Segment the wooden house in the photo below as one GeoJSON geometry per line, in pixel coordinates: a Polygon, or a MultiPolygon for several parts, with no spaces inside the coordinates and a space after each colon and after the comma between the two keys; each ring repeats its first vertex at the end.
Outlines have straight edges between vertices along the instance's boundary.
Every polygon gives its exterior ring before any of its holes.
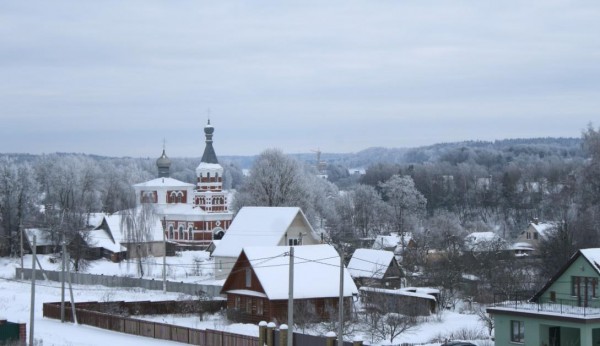
{"type": "Polygon", "coordinates": [[[432,288],[419,288],[413,287],[398,289],[386,289],[370,287],[361,287],[360,292],[361,300],[365,309],[373,309],[383,313],[393,312],[411,316],[427,316],[436,311],[438,307],[437,303],[439,296],[439,290],[432,288]]]}
{"type": "Polygon", "coordinates": [[[403,275],[402,271],[392,251],[365,249],[356,249],[348,265],[348,270],[358,287],[367,286],[371,287],[392,288],[400,288],[403,275]]]}
{"type": "MultiPolygon", "coordinates": [[[[273,321],[277,323],[287,323],[290,263],[290,247],[270,246],[268,247],[244,247],[225,282],[221,292],[227,296],[228,316],[235,321],[247,323],[257,323],[261,321],[273,321]]],[[[331,245],[317,245],[294,246],[293,278],[294,316],[295,320],[301,318],[315,322],[337,317],[340,288],[340,257],[331,245]]],[[[343,267],[343,290],[345,310],[351,309],[353,297],[359,293],[348,271],[343,267]]]]}
{"type": "Polygon", "coordinates": [[[319,244],[320,240],[300,208],[296,207],[243,207],[235,217],[229,228],[212,253],[215,265],[215,279],[226,279],[243,247],[250,246],[294,246],[319,244]]]}

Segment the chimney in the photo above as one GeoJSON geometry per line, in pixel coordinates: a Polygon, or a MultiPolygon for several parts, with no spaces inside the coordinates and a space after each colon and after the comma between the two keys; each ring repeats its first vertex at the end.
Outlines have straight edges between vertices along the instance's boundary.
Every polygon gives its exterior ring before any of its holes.
{"type": "Polygon", "coordinates": [[[534,217],[532,222],[536,225],[538,225],[539,221],[540,220],[536,217],[534,217]]]}

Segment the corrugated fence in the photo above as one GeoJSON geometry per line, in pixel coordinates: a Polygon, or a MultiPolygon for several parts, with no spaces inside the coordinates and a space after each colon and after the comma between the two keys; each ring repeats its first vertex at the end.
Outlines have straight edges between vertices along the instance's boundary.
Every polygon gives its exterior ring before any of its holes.
{"type": "MultiPolygon", "coordinates": [[[[249,336],[208,329],[202,330],[167,324],[142,320],[120,315],[125,315],[130,313],[137,314],[159,314],[164,311],[187,309],[188,313],[195,312],[213,312],[223,307],[224,301],[164,301],[160,302],[120,302],[100,303],[96,302],[76,303],[75,306],[78,323],[118,332],[164,340],[174,341],[201,346],[258,346],[258,338],[249,336]],[[120,313],[115,316],[114,311],[120,313]],[[111,311],[109,313],[100,311],[111,311]]],[[[43,303],[43,316],[49,318],[60,319],[60,302],[56,303],[43,303]]],[[[73,322],[70,303],[65,303],[65,321],[73,322]]]]}
{"type": "MultiPolygon", "coordinates": [[[[77,273],[71,272],[72,284],[89,285],[101,285],[109,287],[142,288],[150,290],[163,290],[163,281],[161,280],[101,275],[81,273],[77,273]]],[[[193,295],[203,295],[209,297],[220,297],[221,286],[217,285],[212,285],[166,281],[166,290],[170,292],[178,292],[193,295]]],[[[59,271],[45,271],[48,280],[62,282],[62,273],[59,271]]],[[[25,279],[30,279],[32,270],[25,268],[23,271],[25,279]]],[[[36,279],[44,280],[43,273],[39,270],[36,270],[36,279]]],[[[21,278],[21,268],[16,268],[16,277],[21,278]]]]}

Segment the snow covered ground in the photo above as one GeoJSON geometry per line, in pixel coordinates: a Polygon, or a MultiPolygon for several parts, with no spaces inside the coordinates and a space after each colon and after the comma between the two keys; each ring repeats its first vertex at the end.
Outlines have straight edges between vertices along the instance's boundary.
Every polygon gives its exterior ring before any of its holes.
{"type": "MultiPolygon", "coordinates": [[[[43,340],[43,345],[75,345],[104,346],[108,344],[115,346],[135,344],[139,343],[139,338],[132,336],[82,325],[74,325],[42,317],[42,303],[60,301],[60,283],[49,281],[37,281],[36,287],[34,335],[36,340],[43,340]]],[[[31,286],[30,281],[22,281],[15,279],[15,268],[20,266],[20,259],[0,258],[0,319],[6,319],[12,322],[27,323],[29,332],[30,302],[31,286]]],[[[474,314],[460,314],[456,312],[446,311],[439,317],[432,317],[429,322],[422,323],[414,329],[396,338],[393,344],[407,343],[427,343],[436,338],[447,337],[461,330],[485,330],[474,314]]],[[[153,300],[190,299],[194,298],[182,294],[138,289],[119,289],[100,286],[80,286],[74,285],[75,302],[89,301],[134,300],[153,300]]],[[[193,282],[211,282],[212,262],[206,252],[186,252],[178,256],[167,258],[168,268],[167,275],[170,280],[193,282]]],[[[257,326],[245,324],[231,324],[219,314],[204,317],[201,321],[198,316],[178,316],[172,315],[143,317],[147,319],[202,329],[214,329],[248,335],[259,335],[257,326]]],[[[116,264],[109,261],[101,260],[94,262],[86,272],[95,274],[137,276],[137,262],[116,264]]],[[[162,272],[157,264],[162,265],[162,257],[146,260],[145,269],[145,276],[162,278],[162,272]]],[[[59,270],[60,263],[51,263],[50,256],[40,256],[40,260],[45,270],[59,270]]],[[[179,343],[147,338],[143,341],[145,345],[183,345],[179,343]]],[[[26,255],[24,262],[26,267],[31,267],[31,257],[26,255]]],[[[483,341],[480,345],[491,345],[490,341],[483,341]]],[[[385,345],[390,343],[382,342],[376,345],[385,345]]],[[[363,336],[363,340],[369,340],[368,336],[363,336]]]]}

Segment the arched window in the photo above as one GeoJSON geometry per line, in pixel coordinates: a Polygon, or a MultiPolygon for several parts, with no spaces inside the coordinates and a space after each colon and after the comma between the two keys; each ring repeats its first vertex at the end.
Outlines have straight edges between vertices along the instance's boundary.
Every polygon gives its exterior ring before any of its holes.
{"type": "Polygon", "coordinates": [[[193,227],[190,225],[188,229],[189,237],[190,240],[193,240],[193,227]]]}
{"type": "Polygon", "coordinates": [[[170,225],[169,226],[169,234],[168,238],[171,239],[173,239],[174,233],[174,228],[172,224],[170,225]]]}
{"type": "Polygon", "coordinates": [[[183,231],[184,229],[184,227],[183,226],[179,226],[179,239],[183,239],[184,235],[183,231]]]}
{"type": "Polygon", "coordinates": [[[183,193],[180,191],[178,191],[176,197],[176,202],[178,203],[182,203],[183,201],[183,193]]]}

